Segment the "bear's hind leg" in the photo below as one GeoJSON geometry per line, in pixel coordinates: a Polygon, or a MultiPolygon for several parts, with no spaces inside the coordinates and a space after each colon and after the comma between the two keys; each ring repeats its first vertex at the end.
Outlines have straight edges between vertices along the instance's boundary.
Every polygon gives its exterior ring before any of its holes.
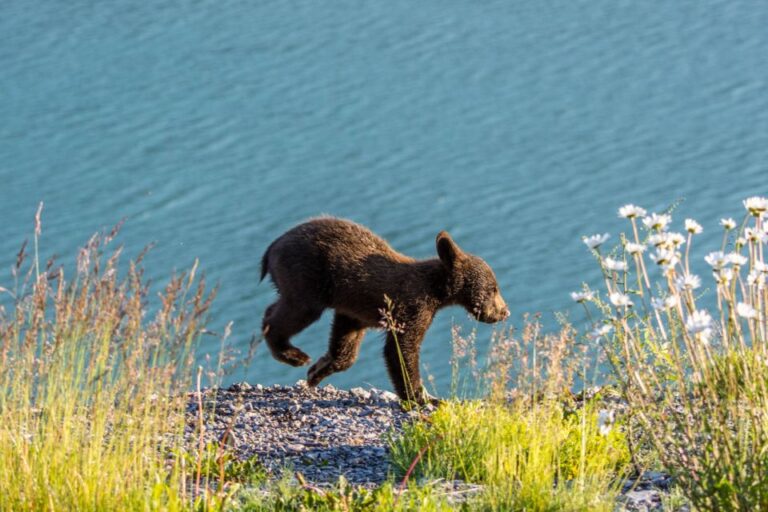
{"type": "Polygon", "coordinates": [[[357,359],[360,345],[365,335],[365,331],[360,322],[346,315],[336,313],[334,317],[333,322],[328,352],[319,359],[308,371],[307,381],[309,386],[315,387],[325,378],[334,373],[348,369],[357,359]]]}
{"type": "Polygon", "coordinates": [[[314,309],[289,303],[282,298],[267,308],[263,320],[262,332],[274,358],[284,363],[294,366],[302,366],[310,363],[310,357],[301,350],[290,343],[290,338],[318,319],[322,313],[322,309],[314,309]]]}

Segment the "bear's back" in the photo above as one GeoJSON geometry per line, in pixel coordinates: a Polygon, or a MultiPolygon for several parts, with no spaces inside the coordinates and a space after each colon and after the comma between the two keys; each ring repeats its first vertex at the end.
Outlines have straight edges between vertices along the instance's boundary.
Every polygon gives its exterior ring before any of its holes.
{"type": "Polygon", "coordinates": [[[318,217],[310,220],[295,227],[287,232],[283,236],[312,246],[313,252],[317,251],[322,254],[324,259],[330,263],[352,263],[361,261],[373,256],[378,256],[400,262],[411,260],[393,249],[386,241],[365,227],[349,220],[332,217],[318,217]]]}

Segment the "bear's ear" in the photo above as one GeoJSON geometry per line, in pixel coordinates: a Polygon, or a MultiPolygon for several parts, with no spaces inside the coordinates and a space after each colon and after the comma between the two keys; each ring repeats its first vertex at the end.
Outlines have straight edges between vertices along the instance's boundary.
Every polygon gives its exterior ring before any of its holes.
{"type": "Polygon", "coordinates": [[[436,242],[437,252],[440,259],[447,267],[452,267],[457,259],[461,256],[461,250],[446,231],[442,231],[437,235],[436,242]]]}

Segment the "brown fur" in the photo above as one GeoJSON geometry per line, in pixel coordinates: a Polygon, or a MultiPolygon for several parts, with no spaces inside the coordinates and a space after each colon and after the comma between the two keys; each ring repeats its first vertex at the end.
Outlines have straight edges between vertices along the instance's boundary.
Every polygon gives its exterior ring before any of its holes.
{"type": "Polygon", "coordinates": [[[313,386],[332,373],[348,369],[355,361],[366,329],[380,326],[386,296],[392,299],[392,316],[402,327],[401,332],[388,331],[383,354],[396,393],[402,399],[424,402],[429,397],[423,390],[419,373],[419,353],[422,340],[437,311],[443,307],[456,304],[463,306],[480,321],[491,323],[506,319],[509,312],[499,292],[496,279],[490,267],[480,258],[463,252],[445,231],[438,234],[436,241],[438,259],[416,260],[396,252],[381,238],[362,226],[346,220],[328,217],[310,220],[291,229],[274,241],[262,257],[261,278],[270,275],[279,293],[279,299],[267,308],[263,321],[263,333],[274,357],[279,361],[295,366],[309,364],[309,356],[290,343],[290,338],[318,319],[327,307],[335,310],[328,351],[308,370],[308,384],[313,386]]]}

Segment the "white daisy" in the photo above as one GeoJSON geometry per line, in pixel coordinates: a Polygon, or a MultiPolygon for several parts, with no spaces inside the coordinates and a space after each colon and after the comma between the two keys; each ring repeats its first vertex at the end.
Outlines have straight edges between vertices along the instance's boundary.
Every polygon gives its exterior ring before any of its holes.
{"type": "Polygon", "coordinates": [[[762,243],[768,240],[768,234],[762,231],[748,227],[744,231],[744,235],[747,240],[758,243],[762,243]]]}
{"type": "Polygon", "coordinates": [[[712,333],[712,318],[706,310],[699,310],[693,312],[686,320],[686,328],[689,333],[693,335],[698,335],[704,343],[708,343],[710,337],[712,333]]]}
{"type": "Polygon", "coordinates": [[[721,268],[729,262],[725,254],[721,251],[716,251],[710,253],[704,258],[706,262],[716,270],[721,268]]]}
{"type": "Polygon", "coordinates": [[[654,309],[660,311],[673,308],[678,305],[678,299],[676,295],[672,295],[665,298],[657,298],[655,297],[651,299],[651,304],[654,309]]]}
{"type": "Polygon", "coordinates": [[[666,214],[659,214],[653,213],[642,219],[644,225],[649,229],[653,229],[659,231],[664,230],[671,221],[671,216],[666,214]]]}
{"type": "Polygon", "coordinates": [[[701,279],[697,275],[689,274],[685,274],[676,278],[676,284],[678,288],[690,290],[696,289],[701,286],[701,279]]]}
{"type": "Polygon", "coordinates": [[[732,281],[734,274],[732,268],[720,268],[718,271],[714,272],[714,278],[717,284],[724,285],[728,285],[732,281]]]}
{"type": "Polygon", "coordinates": [[[736,222],[731,218],[725,218],[720,220],[720,225],[726,230],[730,230],[735,229],[736,225],[736,222]]]}
{"type": "Polygon", "coordinates": [[[684,243],[685,243],[685,238],[681,233],[664,232],[654,234],[649,237],[649,242],[656,247],[662,247],[668,249],[672,249],[678,247],[684,243]]]}
{"type": "Polygon", "coordinates": [[[684,243],[685,243],[685,238],[682,234],[674,232],[665,234],[667,239],[666,243],[675,247],[678,247],[684,243]]]}
{"type": "Polygon", "coordinates": [[[657,264],[666,268],[670,268],[675,266],[680,260],[680,256],[677,252],[670,250],[662,249],[658,249],[652,256],[654,260],[657,264]]]}
{"type": "Polygon", "coordinates": [[[702,233],[703,229],[699,223],[692,219],[685,219],[685,225],[686,231],[692,234],[698,234],[702,233]]]}
{"type": "Polygon", "coordinates": [[[618,261],[608,257],[604,259],[604,263],[606,268],[611,271],[622,272],[627,270],[627,266],[626,262],[622,261],[618,261]]]}
{"type": "Polygon", "coordinates": [[[732,264],[735,266],[742,266],[747,263],[748,259],[744,256],[734,252],[730,252],[726,257],[727,262],[732,264]]]}
{"type": "Polygon", "coordinates": [[[753,269],[747,276],[747,283],[752,286],[756,286],[758,290],[762,290],[765,286],[766,280],[766,274],[753,269]]]}
{"type": "Polygon", "coordinates": [[[631,307],[633,304],[629,297],[621,292],[615,292],[610,294],[609,298],[612,304],[618,307],[622,306],[627,307],[631,307]]]}
{"type": "Polygon", "coordinates": [[[598,427],[600,435],[605,436],[609,434],[612,428],[612,426],[615,420],[615,414],[613,410],[604,409],[600,409],[598,413],[598,427]]]}
{"type": "Polygon", "coordinates": [[[646,247],[645,245],[636,243],[630,243],[632,242],[625,244],[625,250],[630,254],[635,255],[643,253],[645,251],[646,247]]]}
{"type": "Polygon", "coordinates": [[[589,334],[589,337],[595,340],[607,335],[612,331],[613,327],[609,324],[597,325],[589,334]]]}
{"type": "Polygon", "coordinates": [[[748,210],[750,214],[756,217],[762,217],[768,209],[768,199],[764,197],[753,196],[743,201],[744,207],[748,210]]]}
{"type": "Polygon", "coordinates": [[[754,263],[754,270],[760,272],[764,272],[762,273],[768,272],[768,264],[759,261],[754,263]]]}
{"type": "Polygon", "coordinates": [[[657,234],[650,235],[648,239],[649,243],[655,247],[659,247],[666,244],[667,238],[665,233],[661,233],[657,234]]]}
{"type": "Polygon", "coordinates": [[[628,204],[621,207],[618,212],[620,217],[632,219],[638,217],[644,217],[646,214],[646,210],[638,206],[632,204],[628,204]]]}
{"type": "Polygon", "coordinates": [[[737,304],[736,311],[739,317],[749,319],[753,319],[757,318],[758,314],[757,310],[753,307],[746,303],[740,302],[737,304]]]}
{"type": "Polygon", "coordinates": [[[594,297],[593,291],[587,291],[585,292],[571,292],[570,295],[573,300],[578,303],[582,303],[583,302],[592,300],[594,297]]]}
{"type": "Polygon", "coordinates": [[[611,236],[607,233],[601,234],[603,235],[598,234],[586,237],[582,237],[584,242],[590,249],[595,249],[607,241],[611,236]]]}

